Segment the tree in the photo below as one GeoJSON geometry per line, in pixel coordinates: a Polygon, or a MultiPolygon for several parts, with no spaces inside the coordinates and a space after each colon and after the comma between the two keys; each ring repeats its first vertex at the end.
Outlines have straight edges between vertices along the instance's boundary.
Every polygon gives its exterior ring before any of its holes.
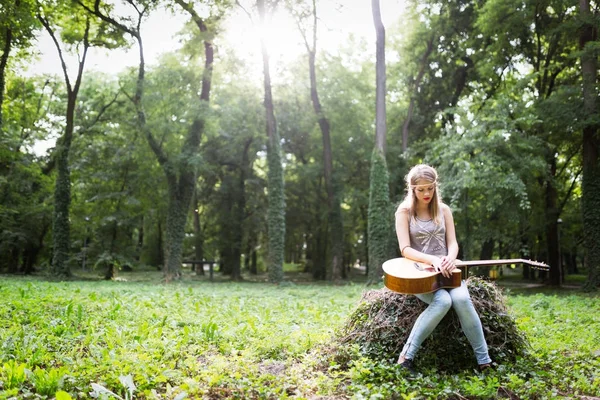
{"type": "Polygon", "coordinates": [[[118,43],[118,36],[104,24],[95,24],[87,13],[82,13],[82,9],[75,4],[58,2],[53,4],[46,3],[41,9],[37,17],[52,39],[56,47],[60,59],[67,92],[66,120],[63,134],[57,141],[53,156],[55,160],[57,174],[54,195],[54,212],[52,229],[53,235],[53,256],[51,272],[54,277],[65,278],[72,275],[68,263],[70,243],[70,234],[69,211],[71,200],[71,183],[69,167],[69,153],[73,137],[75,123],[74,119],[76,103],[82,79],[88,50],[92,45],[102,45],[109,48],[118,43]],[[56,33],[58,27],[62,40],[68,45],[75,47],[81,46],[76,78],[72,81],[69,75],[63,48],[56,33]]]}
{"type": "MultiPolygon", "coordinates": [[[[311,10],[300,13],[296,12],[297,23],[303,38],[308,55],[308,63],[309,69],[311,102],[322,134],[323,150],[323,163],[325,184],[327,193],[329,239],[331,247],[331,266],[327,268],[327,274],[331,280],[341,280],[343,269],[344,239],[342,215],[340,201],[340,190],[334,177],[333,162],[333,157],[331,145],[330,122],[323,109],[319,96],[317,84],[316,64],[317,46],[317,11],[316,0],[313,0],[311,10]],[[312,17],[312,31],[309,42],[308,29],[302,29],[301,23],[308,17],[312,17]]],[[[292,6],[292,12],[296,11],[292,6]]]]}
{"type": "MultiPolygon", "coordinates": [[[[285,245],[285,192],[281,151],[281,145],[275,117],[271,81],[269,54],[265,36],[261,34],[261,47],[263,66],[264,102],[266,117],[267,149],[268,179],[267,177],[268,202],[269,206],[267,215],[268,225],[268,246],[267,267],[270,281],[277,284],[283,280],[283,268],[285,245]]],[[[258,12],[260,26],[265,27],[268,23],[267,19],[271,17],[277,5],[278,0],[257,0],[256,7],[258,12]]]]}
{"type": "Polygon", "coordinates": [[[381,18],[379,0],[372,0],[372,7],[375,29],[377,38],[376,43],[376,121],[375,146],[372,154],[371,163],[368,220],[368,243],[369,253],[368,274],[370,282],[375,282],[379,280],[382,274],[382,264],[389,256],[389,239],[391,231],[391,221],[389,197],[389,175],[385,158],[386,148],[386,110],[385,103],[386,81],[385,50],[385,30],[381,18]]]}
{"type": "Polygon", "coordinates": [[[53,109],[61,99],[61,94],[56,85],[45,77],[16,77],[9,72],[6,80],[4,125],[0,135],[0,269],[12,273],[30,274],[36,271],[36,266],[44,249],[44,239],[51,227],[53,178],[41,168],[44,158],[33,153],[32,148],[35,141],[43,138],[48,134],[44,131],[50,127],[54,128],[55,121],[53,109]]]}
{"type": "Polygon", "coordinates": [[[213,59],[213,40],[216,28],[216,23],[222,15],[221,3],[210,6],[210,24],[196,12],[192,3],[182,0],[174,0],[191,18],[192,23],[196,25],[199,31],[195,39],[204,44],[204,67],[201,76],[200,88],[194,113],[178,152],[170,156],[164,147],[162,142],[157,139],[156,127],[148,124],[144,103],[144,92],[146,71],[141,26],[143,20],[157,3],[150,1],[130,2],[137,17],[135,24],[128,25],[127,17],[120,21],[109,15],[110,7],[99,0],[95,0],[93,7],[87,6],[78,0],[89,12],[133,37],[137,43],[139,51],[139,64],[134,96],[130,96],[136,110],[138,127],[143,134],[163,169],[167,182],[169,197],[169,206],[167,211],[164,274],[166,281],[179,278],[180,274],[185,227],[191,201],[195,187],[198,161],[200,161],[199,148],[202,135],[205,130],[212,79],[213,59]]]}
{"type": "Polygon", "coordinates": [[[597,36],[598,32],[594,14],[590,11],[590,0],[580,0],[580,10],[581,26],[580,31],[581,67],[583,94],[583,101],[585,116],[585,124],[583,128],[583,172],[582,187],[583,191],[582,198],[583,226],[587,259],[588,277],[584,287],[588,290],[595,290],[600,283],[600,138],[598,134],[598,125],[599,117],[597,107],[597,36]]]}
{"type": "Polygon", "coordinates": [[[31,0],[15,0],[0,7],[0,48],[2,52],[0,56],[0,132],[3,128],[3,109],[6,81],[6,75],[8,67],[8,62],[11,55],[11,52],[29,47],[35,31],[38,25],[35,15],[35,2],[31,0]]]}

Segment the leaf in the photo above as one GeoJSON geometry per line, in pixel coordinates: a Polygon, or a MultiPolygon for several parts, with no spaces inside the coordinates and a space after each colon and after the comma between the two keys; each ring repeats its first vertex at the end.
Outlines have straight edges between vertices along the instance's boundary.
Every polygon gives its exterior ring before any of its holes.
{"type": "Polygon", "coordinates": [[[90,392],[90,396],[96,398],[100,397],[100,395],[105,394],[109,395],[121,400],[125,400],[124,399],[108,389],[99,384],[95,383],[91,383],[91,385],[93,390],[94,391],[90,392]]]}
{"type": "Polygon", "coordinates": [[[72,400],[72,398],[69,393],[66,392],[61,390],[62,391],[57,391],[55,395],[56,400],[72,400]]]}
{"type": "Polygon", "coordinates": [[[121,375],[120,377],[119,375],[119,380],[123,386],[127,389],[130,395],[131,396],[132,396],[136,389],[136,387],[133,381],[133,377],[130,375],[125,376],[121,375]]]}

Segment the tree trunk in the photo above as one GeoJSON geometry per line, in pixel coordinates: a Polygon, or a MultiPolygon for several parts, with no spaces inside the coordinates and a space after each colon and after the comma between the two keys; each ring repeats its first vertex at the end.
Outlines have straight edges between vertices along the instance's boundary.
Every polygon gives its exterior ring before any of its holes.
{"type": "MultiPolygon", "coordinates": [[[[283,270],[285,239],[285,202],[283,170],[281,156],[281,147],[279,135],[277,131],[271,87],[269,56],[264,37],[261,37],[261,44],[263,64],[264,88],[264,102],[266,114],[266,129],[268,138],[267,149],[268,175],[268,255],[267,266],[270,282],[278,283],[283,280],[283,270]]],[[[261,24],[265,24],[266,15],[265,0],[256,0],[261,24]]]]}
{"type": "Polygon", "coordinates": [[[69,164],[69,155],[74,129],[75,108],[87,54],[90,44],[88,40],[90,29],[90,22],[87,18],[83,38],[83,51],[79,62],[76,80],[72,86],[69,78],[61,47],[52,28],[47,20],[39,14],[37,17],[51,37],[58,52],[66,85],[68,98],[67,103],[65,132],[57,142],[55,153],[57,174],[54,195],[53,230],[53,253],[51,273],[56,278],[67,278],[72,275],[68,263],[70,248],[70,233],[69,212],[71,197],[71,186],[69,164]]]}
{"type": "Polygon", "coordinates": [[[232,280],[237,281],[241,280],[241,260],[243,240],[243,223],[245,215],[246,204],[245,187],[245,183],[248,169],[250,168],[248,155],[252,139],[248,139],[245,144],[242,156],[241,165],[239,169],[239,174],[236,191],[237,193],[236,200],[233,205],[232,216],[233,223],[232,230],[232,265],[231,276],[232,280]]]}
{"type": "Polygon", "coordinates": [[[380,282],[382,274],[382,265],[389,257],[389,239],[392,229],[392,219],[390,214],[389,189],[389,175],[385,158],[386,150],[386,106],[385,102],[386,82],[385,47],[385,30],[381,18],[379,0],[372,0],[372,7],[373,17],[376,33],[376,121],[375,144],[371,160],[369,206],[368,214],[369,246],[369,258],[368,279],[370,283],[380,282]]]}
{"type": "MultiPolygon", "coordinates": [[[[193,203],[194,207],[193,214],[194,240],[194,256],[196,261],[200,261],[204,260],[204,235],[200,221],[199,208],[199,201],[197,195],[197,190],[194,191],[193,203]]],[[[204,276],[204,264],[196,265],[196,274],[204,276]]]]}
{"type": "MultiPolygon", "coordinates": [[[[166,283],[181,277],[181,271],[183,247],[187,217],[195,184],[196,176],[194,168],[189,165],[185,171],[185,167],[181,166],[179,180],[167,170],[169,186],[169,198],[166,222],[165,257],[166,257],[163,271],[166,283]]],[[[198,148],[192,145],[189,150],[198,148]]],[[[194,129],[196,123],[192,123],[192,129],[194,129]]],[[[184,156],[191,156],[184,151],[184,156]]]]}
{"type": "Polygon", "coordinates": [[[344,250],[343,235],[343,225],[340,201],[333,175],[333,160],[330,133],[330,124],[322,109],[318,93],[316,73],[317,31],[317,18],[316,1],[313,0],[312,14],[313,18],[312,47],[308,44],[305,36],[305,41],[308,54],[310,83],[310,91],[313,108],[315,112],[322,135],[323,149],[323,161],[325,184],[327,192],[328,208],[328,219],[329,237],[331,252],[331,264],[328,263],[327,274],[329,280],[337,280],[341,279],[343,271],[343,254],[344,250]]]}
{"type": "Polygon", "coordinates": [[[142,215],[138,230],[137,240],[136,244],[135,255],[135,260],[139,262],[141,258],[141,253],[143,248],[144,238],[144,219],[143,215],[142,215]]]}
{"type": "Polygon", "coordinates": [[[580,38],[580,45],[583,50],[581,58],[583,89],[584,109],[587,118],[586,125],[583,130],[583,162],[582,195],[583,228],[584,232],[586,257],[588,270],[588,278],[583,287],[587,290],[595,290],[600,283],[600,145],[600,139],[598,135],[598,127],[594,120],[598,118],[597,101],[597,58],[593,49],[586,49],[588,44],[592,45],[597,38],[597,30],[592,22],[594,17],[590,10],[590,0],[580,0],[580,13],[584,23],[581,29],[580,38]]]}
{"type": "Polygon", "coordinates": [[[71,144],[73,129],[73,117],[75,102],[70,95],[67,107],[67,126],[64,134],[57,142],[55,153],[56,166],[57,174],[54,193],[54,204],[52,233],[53,243],[53,255],[51,269],[52,276],[59,278],[66,278],[72,275],[68,263],[70,244],[70,235],[69,212],[71,198],[70,185],[71,187],[68,159],[71,144]]]}
{"type": "Polygon", "coordinates": [[[487,239],[483,244],[481,249],[480,256],[480,260],[487,260],[492,259],[493,254],[495,246],[495,240],[491,239],[487,239]]]}
{"type": "Polygon", "coordinates": [[[164,249],[165,249],[163,237],[163,230],[161,221],[159,218],[157,225],[158,233],[157,231],[158,238],[157,236],[157,241],[158,255],[159,263],[157,267],[158,270],[161,270],[163,265],[164,265],[165,259],[164,249]]]}
{"type": "MultiPolygon", "coordinates": [[[[111,255],[111,259],[115,260],[113,256],[116,252],[116,246],[118,234],[118,225],[117,220],[114,220],[112,224],[111,233],[111,239],[109,247],[109,252],[111,255]]],[[[115,263],[111,261],[108,263],[104,278],[106,280],[110,280],[116,277],[118,272],[115,263]]],[[[118,202],[117,205],[116,213],[118,213],[120,209],[120,202],[118,202]]]]}
{"type": "Polygon", "coordinates": [[[547,262],[551,267],[549,273],[549,284],[553,286],[560,286],[562,282],[562,273],[559,260],[558,225],[557,221],[559,216],[558,207],[558,192],[554,183],[556,172],[556,160],[555,151],[549,149],[548,156],[548,163],[551,175],[546,183],[545,191],[546,203],[545,211],[546,229],[545,231],[548,257],[547,262]]]}
{"type": "Polygon", "coordinates": [[[4,33],[4,44],[0,58],[0,132],[4,131],[3,130],[3,115],[2,110],[4,97],[6,73],[6,69],[10,53],[12,46],[12,42],[13,34],[11,28],[6,28],[6,30],[4,33]]]}
{"type": "Polygon", "coordinates": [[[257,268],[257,254],[256,250],[253,250],[252,253],[252,258],[250,266],[250,272],[254,275],[256,275],[258,273],[257,268]]]}

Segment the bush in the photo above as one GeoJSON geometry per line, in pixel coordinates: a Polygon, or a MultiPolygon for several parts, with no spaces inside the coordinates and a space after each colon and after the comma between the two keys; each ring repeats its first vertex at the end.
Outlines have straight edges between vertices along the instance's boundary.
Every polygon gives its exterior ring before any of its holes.
{"type": "MultiPolygon", "coordinates": [[[[396,361],[415,321],[427,305],[414,296],[399,294],[385,288],[365,292],[358,306],[338,333],[337,340],[340,349],[356,347],[361,355],[376,360],[396,361]]],[[[525,336],[517,327],[514,320],[507,312],[506,301],[499,289],[493,284],[472,276],[466,281],[474,305],[481,319],[490,355],[495,362],[502,363],[515,361],[517,357],[525,354],[529,345],[525,336]]],[[[415,361],[418,368],[436,368],[440,370],[452,370],[472,368],[475,364],[475,358],[471,347],[460,326],[459,320],[455,312],[451,309],[432,334],[423,344],[415,361]]],[[[340,358],[342,363],[347,356],[340,353],[340,358]]]]}

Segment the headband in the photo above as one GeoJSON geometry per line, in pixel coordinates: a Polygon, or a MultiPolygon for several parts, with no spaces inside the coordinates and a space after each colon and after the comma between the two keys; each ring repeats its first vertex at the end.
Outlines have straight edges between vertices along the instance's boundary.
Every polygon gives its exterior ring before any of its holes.
{"type": "Polygon", "coordinates": [[[415,188],[419,187],[428,186],[434,185],[435,186],[437,185],[437,181],[437,180],[430,183],[418,185],[410,185],[411,188],[415,188]]]}

